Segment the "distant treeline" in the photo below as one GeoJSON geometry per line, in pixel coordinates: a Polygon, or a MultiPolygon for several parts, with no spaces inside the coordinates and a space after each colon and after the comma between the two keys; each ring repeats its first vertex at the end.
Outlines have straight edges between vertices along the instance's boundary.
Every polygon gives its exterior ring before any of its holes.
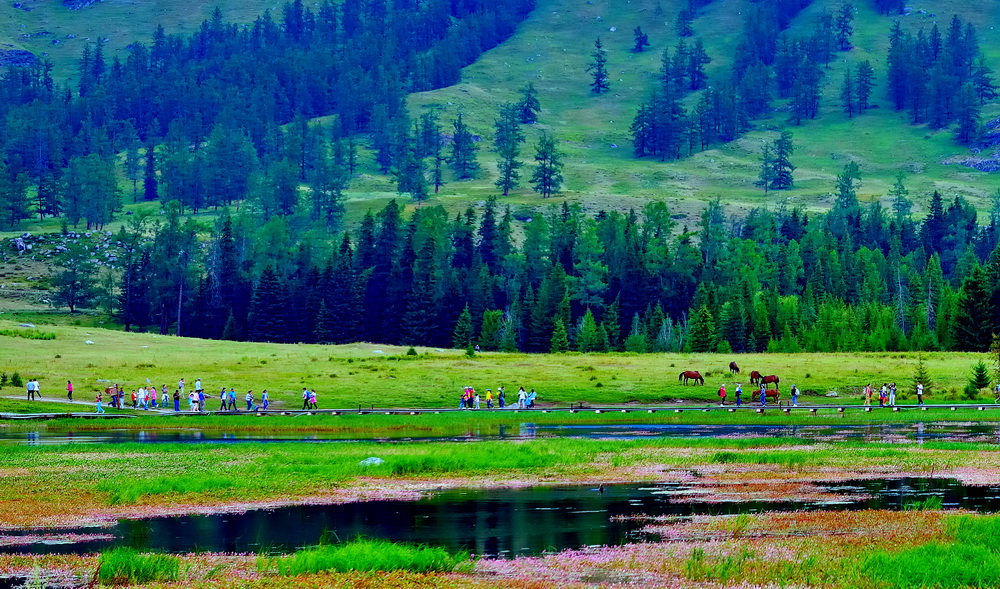
{"type": "Polygon", "coordinates": [[[754,209],[745,218],[728,217],[719,201],[709,204],[696,229],[679,228],[664,203],[652,202],[640,212],[602,212],[592,218],[571,204],[526,218],[489,200],[480,215],[471,209],[452,218],[440,207],[420,207],[407,219],[394,201],[332,247],[326,234],[291,232],[284,218],[276,217],[262,228],[246,215],[222,217],[210,233],[192,221],[181,224],[177,206],[169,207],[167,223],[155,226],[142,217],[133,218],[114,240],[120,244],[112,281],[98,283],[87,251],[63,258],[63,272],[73,277],[58,284],[88,284],[90,295],[121,293],[110,305],[127,328],[200,337],[279,342],[374,342],[445,347],[478,344],[487,349],[547,352],[551,350],[712,351],[985,350],[1000,322],[1000,199],[981,227],[975,209],[960,197],[947,202],[935,192],[928,216],[919,224],[910,217],[910,202],[901,178],[893,189],[891,210],[876,202],[862,207],[851,193],[841,196],[828,215],[808,215],[797,209],[754,209]]]}
{"type": "MultiPolygon", "coordinates": [[[[123,58],[106,59],[101,42],[88,47],[82,57],[75,86],[54,83],[51,64],[5,70],[0,85],[0,223],[11,227],[30,215],[63,216],[73,225],[83,219],[89,227],[102,227],[122,205],[115,176],[118,154],[125,153],[125,174],[136,188],[142,178],[144,199],[176,200],[191,210],[244,198],[251,174],[277,192],[304,180],[328,187],[338,179],[306,177],[307,150],[329,150],[329,135],[308,145],[302,137],[286,144],[280,125],[323,115],[335,115],[335,139],[366,131],[376,139],[410,131],[405,109],[405,94],[456,83],[463,67],[510,36],[533,6],[533,0],[366,0],[322,1],[315,10],[296,0],[283,6],[280,23],[268,11],[250,25],[227,24],[218,10],[191,35],[168,35],[158,28],[151,45],[133,43],[123,58]],[[138,155],[145,148],[144,164],[138,155]]],[[[401,150],[383,140],[381,149],[401,150]]],[[[332,157],[322,151],[324,163],[332,157]]]]}

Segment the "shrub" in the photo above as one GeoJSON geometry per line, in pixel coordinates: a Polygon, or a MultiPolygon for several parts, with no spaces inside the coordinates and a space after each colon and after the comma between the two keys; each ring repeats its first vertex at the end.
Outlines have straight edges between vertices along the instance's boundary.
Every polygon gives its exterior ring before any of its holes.
{"type": "Polygon", "coordinates": [[[415,349],[415,348],[411,346],[407,351],[406,354],[408,356],[417,356],[418,354],[415,349]]]}
{"type": "Polygon", "coordinates": [[[102,554],[99,561],[99,580],[102,585],[133,585],[159,581],[176,581],[179,573],[180,561],[178,557],[169,555],[157,554],[140,554],[134,548],[121,547],[102,554]]]}
{"type": "Polygon", "coordinates": [[[24,385],[21,375],[17,372],[14,372],[11,376],[10,382],[11,386],[18,388],[23,387],[24,385]]]}

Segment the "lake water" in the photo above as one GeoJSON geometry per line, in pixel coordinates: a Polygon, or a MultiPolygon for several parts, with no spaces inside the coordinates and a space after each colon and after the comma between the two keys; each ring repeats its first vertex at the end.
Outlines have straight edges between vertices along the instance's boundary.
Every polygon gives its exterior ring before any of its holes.
{"type": "Polygon", "coordinates": [[[922,423],[847,425],[692,425],[670,424],[610,424],[606,425],[540,424],[527,422],[516,426],[499,426],[493,431],[473,430],[450,436],[389,438],[384,436],[355,436],[349,439],[327,434],[254,434],[189,429],[177,430],[118,430],[57,432],[40,428],[36,431],[0,432],[0,445],[37,445],[79,443],[230,443],[263,442],[425,441],[511,440],[543,438],[644,439],[667,437],[674,438],[735,438],[788,437],[824,441],[858,439],[875,442],[909,440],[920,442],[935,440],[950,440],[989,443],[1000,443],[1000,423],[922,423]]]}
{"type": "MultiPolygon", "coordinates": [[[[769,511],[832,509],[903,509],[910,502],[932,496],[941,497],[945,508],[992,512],[1000,511],[1000,486],[966,486],[952,479],[907,478],[849,482],[819,485],[832,494],[830,501],[736,502],[712,503],[681,501],[681,495],[690,498],[697,488],[680,484],[609,485],[601,492],[593,486],[482,490],[463,489],[437,493],[417,501],[375,501],[342,505],[300,506],[207,516],[162,517],[140,520],[123,520],[110,530],[74,530],[78,533],[110,533],[114,538],[62,544],[37,543],[0,548],[4,552],[63,553],[90,553],[121,545],[152,551],[287,552],[317,543],[325,536],[332,541],[348,540],[358,535],[441,546],[453,551],[467,550],[475,554],[508,557],[598,545],[614,545],[647,539],[639,530],[644,522],[631,516],[686,516],[696,514],[720,515],[769,511]],[[871,499],[836,501],[833,494],[870,495],[871,499]]],[[[36,530],[21,534],[40,534],[36,530]]]]}

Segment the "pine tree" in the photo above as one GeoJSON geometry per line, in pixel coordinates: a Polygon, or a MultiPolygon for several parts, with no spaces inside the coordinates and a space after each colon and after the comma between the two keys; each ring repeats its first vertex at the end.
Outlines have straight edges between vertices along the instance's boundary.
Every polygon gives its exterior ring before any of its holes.
{"type": "Polygon", "coordinates": [[[841,88],[840,97],[842,106],[849,118],[853,117],[857,100],[857,94],[854,86],[853,77],[849,68],[845,72],[844,80],[841,88]]]}
{"type": "Polygon", "coordinates": [[[473,135],[463,120],[463,115],[461,111],[453,122],[453,130],[452,149],[449,162],[458,180],[473,178],[479,170],[479,165],[476,158],[476,152],[478,148],[473,139],[473,135]]]}
{"type": "Polygon", "coordinates": [[[625,341],[624,347],[626,352],[641,353],[645,353],[648,348],[648,339],[646,334],[645,327],[638,313],[633,316],[631,328],[628,336],[625,341]]]}
{"type": "Polygon", "coordinates": [[[145,150],[144,194],[144,200],[149,201],[154,201],[158,199],[158,184],[156,172],[155,150],[152,143],[147,143],[145,150]]]}
{"type": "Polygon", "coordinates": [[[501,106],[499,116],[495,123],[495,148],[499,156],[498,165],[498,178],[494,184],[501,189],[504,196],[508,195],[510,191],[518,186],[520,176],[519,169],[523,163],[518,159],[520,154],[520,145],[525,139],[520,127],[515,105],[507,104],[501,106]]]}
{"type": "Polygon", "coordinates": [[[283,342],[288,341],[288,332],[285,317],[290,312],[285,289],[275,273],[274,269],[269,266],[264,270],[258,283],[254,289],[250,305],[249,316],[249,340],[260,342],[283,342]]]}
{"type": "Polygon", "coordinates": [[[567,331],[562,319],[558,318],[555,321],[551,340],[550,353],[562,353],[569,350],[569,341],[567,331]]]}
{"type": "Polygon", "coordinates": [[[588,64],[587,71],[591,73],[593,80],[590,85],[592,93],[597,94],[601,94],[609,89],[609,77],[607,69],[607,53],[604,49],[599,36],[595,41],[594,46],[594,50],[591,55],[592,61],[588,64]]]}
{"type": "Polygon", "coordinates": [[[675,24],[675,28],[676,34],[680,37],[689,37],[694,35],[693,25],[694,13],[690,8],[684,8],[679,11],[675,24]]]}
{"type": "Polygon", "coordinates": [[[703,41],[700,37],[695,43],[689,54],[688,71],[687,76],[690,91],[696,91],[706,87],[708,79],[704,69],[707,64],[711,63],[711,59],[708,55],[704,47],[703,41]]]}
{"type": "Polygon", "coordinates": [[[534,190],[547,198],[559,192],[563,179],[561,171],[562,167],[561,157],[558,151],[555,139],[547,133],[543,133],[539,139],[534,158],[536,162],[536,166],[531,178],[530,182],[534,190]]]}
{"type": "Polygon", "coordinates": [[[706,305],[701,305],[692,316],[691,323],[688,334],[691,351],[696,352],[711,352],[715,351],[717,344],[717,337],[715,321],[711,312],[706,305]]]}
{"type": "Polygon", "coordinates": [[[956,108],[957,126],[954,136],[959,143],[967,145],[972,143],[979,137],[980,123],[980,104],[976,96],[975,90],[971,84],[965,84],[959,89],[956,99],[956,108]]]}
{"type": "Polygon", "coordinates": [[[601,351],[602,343],[599,333],[598,326],[592,313],[588,308],[580,321],[577,336],[577,350],[584,353],[601,351]]]}
{"type": "Polygon", "coordinates": [[[326,305],[325,301],[321,301],[320,306],[317,312],[313,329],[313,342],[321,344],[328,344],[335,343],[336,319],[329,310],[326,305]]]}
{"type": "Polygon", "coordinates": [[[504,313],[500,310],[489,310],[484,313],[479,340],[479,344],[482,349],[494,351],[499,349],[500,345],[503,317],[504,313]]]}
{"type": "Polygon", "coordinates": [[[525,124],[533,124],[537,122],[539,113],[541,109],[537,91],[532,83],[530,82],[520,89],[521,99],[517,104],[517,109],[520,123],[525,124]]]}
{"type": "Polygon", "coordinates": [[[857,101],[857,106],[859,113],[871,107],[870,101],[872,92],[875,85],[874,80],[875,72],[873,67],[869,60],[863,60],[857,67],[855,90],[857,101]]]}
{"type": "Polygon", "coordinates": [[[839,47],[843,51],[849,50],[851,47],[850,39],[853,33],[854,6],[849,3],[845,3],[838,12],[835,25],[835,37],[839,47]]]}
{"type": "Polygon", "coordinates": [[[979,391],[990,388],[991,384],[991,380],[988,368],[984,361],[979,360],[973,367],[969,382],[970,385],[979,391]]]}
{"type": "Polygon", "coordinates": [[[405,140],[402,156],[395,158],[397,164],[393,171],[394,180],[397,186],[397,191],[401,194],[409,194],[412,199],[419,202],[428,199],[428,185],[426,177],[426,169],[424,161],[420,155],[418,145],[415,137],[409,135],[405,140]]]}
{"type": "Polygon", "coordinates": [[[467,303],[459,317],[453,332],[453,336],[452,340],[454,349],[463,349],[471,345],[474,337],[471,312],[467,303]]]}
{"type": "Polygon", "coordinates": [[[240,332],[238,325],[232,310],[230,310],[224,328],[222,332],[221,339],[231,341],[237,341],[241,339],[240,332]]]}
{"type": "Polygon", "coordinates": [[[775,140],[773,147],[773,157],[774,167],[773,178],[771,181],[771,188],[777,190],[784,190],[793,187],[793,177],[792,173],[795,169],[789,158],[793,154],[794,150],[792,139],[792,132],[785,130],[780,134],[779,138],[775,140]]]}
{"type": "Polygon", "coordinates": [[[638,53],[643,52],[645,47],[651,46],[647,34],[643,32],[640,26],[638,26],[633,30],[634,40],[634,45],[632,51],[638,53]]]}
{"type": "Polygon", "coordinates": [[[988,350],[992,342],[993,319],[990,304],[990,292],[986,274],[981,266],[976,265],[965,279],[962,284],[959,294],[955,323],[955,342],[958,348],[963,351],[984,352],[988,350]]]}

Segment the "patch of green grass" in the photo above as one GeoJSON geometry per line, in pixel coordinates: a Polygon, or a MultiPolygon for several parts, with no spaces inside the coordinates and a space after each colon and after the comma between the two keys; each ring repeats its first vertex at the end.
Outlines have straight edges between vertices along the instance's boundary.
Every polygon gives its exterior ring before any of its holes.
{"type": "Polygon", "coordinates": [[[99,561],[99,568],[98,579],[102,585],[114,585],[127,586],[152,582],[169,582],[177,580],[180,567],[180,559],[175,556],[159,554],[142,554],[131,548],[121,547],[101,554],[99,561]]]}
{"type": "Polygon", "coordinates": [[[56,335],[54,333],[35,330],[19,329],[0,329],[0,336],[2,336],[38,340],[52,340],[56,339],[56,335]]]}
{"type": "Polygon", "coordinates": [[[108,494],[108,503],[112,505],[133,503],[145,497],[169,494],[194,494],[223,491],[231,489],[237,486],[237,482],[231,478],[220,476],[202,475],[196,476],[161,477],[144,480],[117,480],[101,482],[96,486],[97,490],[108,494]]]}
{"type": "Polygon", "coordinates": [[[258,562],[258,568],[264,570],[275,570],[280,576],[294,576],[325,571],[343,572],[354,571],[395,571],[400,570],[425,573],[430,572],[471,572],[473,562],[465,551],[453,555],[443,548],[361,538],[343,544],[325,545],[298,551],[292,555],[272,558],[261,558],[258,562]]]}

